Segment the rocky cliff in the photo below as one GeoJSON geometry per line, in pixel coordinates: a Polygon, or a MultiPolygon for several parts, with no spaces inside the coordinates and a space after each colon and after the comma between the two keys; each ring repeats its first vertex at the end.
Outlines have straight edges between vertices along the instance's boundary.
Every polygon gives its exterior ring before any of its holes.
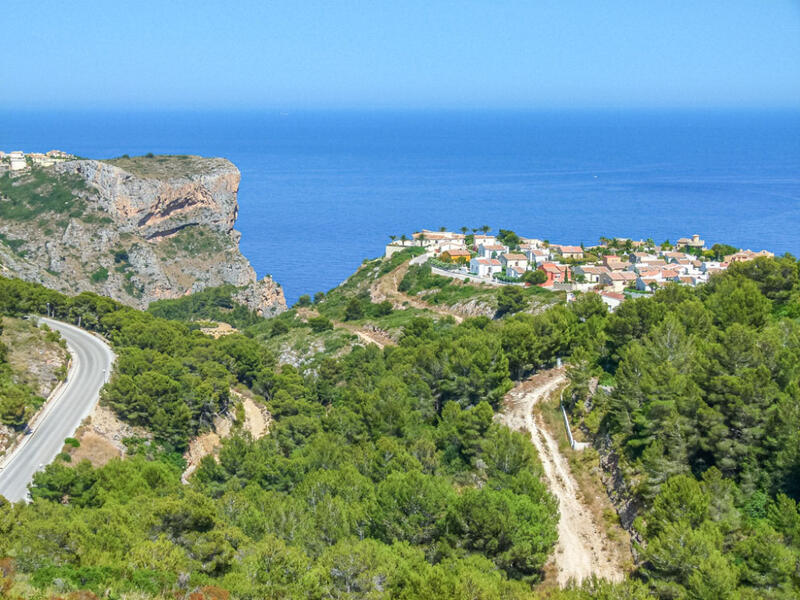
{"type": "Polygon", "coordinates": [[[227,159],[186,156],[151,156],[108,160],[72,160],[19,173],[0,173],[0,273],[38,282],[66,293],[93,291],[142,309],[156,299],[174,298],[212,286],[232,284],[240,288],[236,299],[268,317],[287,308],[281,288],[268,277],[258,281],[254,270],[239,250],[240,233],[233,228],[238,214],[237,192],[241,173],[227,159]]]}

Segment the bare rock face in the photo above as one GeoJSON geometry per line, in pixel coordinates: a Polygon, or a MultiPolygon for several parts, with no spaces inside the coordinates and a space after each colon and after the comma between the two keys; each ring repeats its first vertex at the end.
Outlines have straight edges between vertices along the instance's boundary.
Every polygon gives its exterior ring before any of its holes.
{"type": "MultiPolygon", "coordinates": [[[[168,236],[187,226],[202,225],[227,235],[231,235],[238,211],[237,195],[240,179],[239,170],[225,158],[194,159],[185,171],[166,173],[167,179],[136,176],[113,164],[95,160],[71,161],[55,165],[55,172],[78,175],[99,192],[98,204],[112,217],[120,232],[134,233],[146,239],[168,236]]],[[[155,158],[138,160],[159,160],[155,158]]]]}
{"type": "Polygon", "coordinates": [[[15,176],[11,187],[0,193],[0,201],[15,210],[4,210],[0,203],[0,274],[35,281],[66,293],[93,291],[142,309],[154,300],[178,297],[210,287],[229,284],[242,288],[237,295],[243,303],[267,317],[287,309],[282,290],[270,277],[258,281],[254,269],[239,250],[240,233],[234,229],[238,211],[237,193],[240,180],[239,170],[227,159],[189,156],[152,156],[108,160],[74,160],[15,176]],[[46,211],[32,204],[30,194],[17,196],[15,190],[34,187],[41,197],[58,192],[65,198],[63,211],[51,203],[46,211]]]}
{"type": "Polygon", "coordinates": [[[286,309],[286,302],[282,288],[278,285],[268,276],[241,289],[233,298],[238,302],[247,306],[252,310],[256,311],[260,316],[269,317],[274,316],[286,309]]]}

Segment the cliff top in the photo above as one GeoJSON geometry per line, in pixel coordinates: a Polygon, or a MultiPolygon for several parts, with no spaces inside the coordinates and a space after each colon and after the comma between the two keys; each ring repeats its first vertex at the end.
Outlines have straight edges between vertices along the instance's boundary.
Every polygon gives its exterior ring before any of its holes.
{"type": "Polygon", "coordinates": [[[131,157],[125,156],[112,159],[106,159],[102,161],[122,169],[132,174],[143,178],[167,180],[173,179],[186,178],[196,175],[207,175],[223,171],[236,170],[235,166],[225,158],[209,158],[193,155],[149,155],[131,157]]]}

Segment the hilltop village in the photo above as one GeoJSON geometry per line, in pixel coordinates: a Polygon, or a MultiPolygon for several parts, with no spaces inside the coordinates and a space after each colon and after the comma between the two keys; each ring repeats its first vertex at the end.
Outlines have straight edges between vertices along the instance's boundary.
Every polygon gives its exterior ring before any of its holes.
{"type": "Polygon", "coordinates": [[[7,153],[0,150],[0,173],[8,171],[24,171],[32,166],[43,167],[53,166],[56,162],[74,159],[74,155],[58,150],[51,150],[46,153],[25,153],[20,150],[16,150],[7,153]]]}
{"type": "Polygon", "coordinates": [[[636,241],[628,238],[601,238],[599,244],[593,246],[557,244],[541,239],[522,237],[510,230],[500,229],[497,234],[490,234],[487,226],[470,234],[463,227],[461,232],[422,230],[410,236],[393,236],[385,251],[387,257],[408,247],[421,247],[426,252],[413,260],[418,263],[427,262],[436,274],[489,285],[533,285],[569,292],[597,291],[612,311],[628,296],[650,294],[657,288],[671,282],[692,286],[707,282],[711,275],[724,271],[731,263],[751,260],[760,257],[773,257],[773,253],[766,250],[756,252],[716,243],[708,249],[698,234],[678,239],[674,244],[667,241],[657,245],[652,239],[636,241]]]}

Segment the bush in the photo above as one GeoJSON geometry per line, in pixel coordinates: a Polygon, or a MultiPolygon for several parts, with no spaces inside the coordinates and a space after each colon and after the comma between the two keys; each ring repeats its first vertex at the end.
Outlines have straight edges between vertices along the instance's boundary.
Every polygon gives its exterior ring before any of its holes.
{"type": "Polygon", "coordinates": [[[543,271],[537,270],[532,271],[526,271],[521,278],[523,282],[529,283],[534,285],[538,285],[547,282],[547,276],[543,271]]]}
{"type": "Polygon", "coordinates": [[[78,448],[80,446],[80,442],[75,438],[73,437],[69,437],[64,440],[64,444],[74,448],[78,448]]]}
{"type": "Polygon", "coordinates": [[[364,312],[362,304],[357,298],[351,298],[347,305],[345,309],[345,320],[349,321],[354,320],[360,319],[364,317],[364,312]]]}
{"type": "Polygon", "coordinates": [[[377,304],[372,304],[372,314],[377,317],[386,316],[392,313],[393,307],[392,302],[385,300],[377,304]]]}
{"type": "Polygon", "coordinates": [[[288,325],[284,321],[280,320],[275,320],[272,324],[270,335],[272,337],[288,333],[289,329],[288,325]]]}
{"type": "Polygon", "coordinates": [[[527,304],[525,296],[522,290],[518,287],[507,286],[501,289],[497,298],[499,315],[512,314],[523,310],[527,304]]]}
{"type": "Polygon", "coordinates": [[[317,317],[311,318],[307,321],[313,332],[320,333],[329,330],[333,330],[333,325],[331,321],[327,318],[323,316],[319,316],[317,317]]]}
{"type": "Polygon", "coordinates": [[[103,282],[107,280],[109,275],[108,269],[104,267],[100,267],[91,274],[90,278],[93,283],[98,283],[103,282]]]}

